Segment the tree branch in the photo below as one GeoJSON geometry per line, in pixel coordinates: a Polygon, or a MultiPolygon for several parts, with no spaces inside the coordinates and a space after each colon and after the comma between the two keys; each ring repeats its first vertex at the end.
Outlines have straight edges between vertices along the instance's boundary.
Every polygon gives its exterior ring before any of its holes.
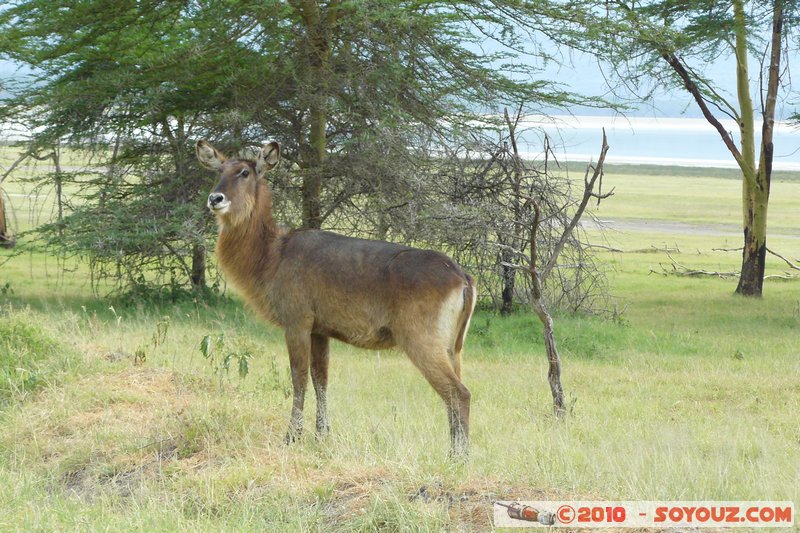
{"type": "Polygon", "coordinates": [[[19,158],[12,163],[12,164],[3,174],[0,178],[0,184],[2,184],[5,179],[26,159],[32,156],[32,152],[25,152],[20,154],[19,158]]]}
{"type": "Polygon", "coordinates": [[[772,173],[774,121],[777,101],[777,93],[780,80],[780,65],[784,16],[783,15],[783,0],[775,0],[773,8],[773,18],[770,59],[766,102],[763,106],[762,137],[761,142],[760,167],[759,171],[766,177],[765,185],[768,189],[772,173]]]}
{"type": "Polygon", "coordinates": [[[743,170],[746,164],[742,155],[729,133],[711,111],[699,88],[679,58],[673,53],[669,53],[663,52],[662,57],[678,75],[684,83],[685,88],[693,98],[699,107],[704,117],[717,131],[721,137],[725,145],[743,170]]]}
{"type": "Polygon", "coordinates": [[[601,152],[597,164],[594,169],[591,179],[588,179],[589,170],[591,169],[591,165],[587,166],[587,170],[584,179],[584,191],[582,199],[577,210],[569,222],[565,227],[560,238],[555,245],[548,261],[542,269],[541,274],[541,279],[545,280],[556,263],[559,255],[569,237],[580,220],[591,198],[601,198],[613,195],[613,190],[605,195],[598,195],[594,193],[594,187],[597,180],[603,173],[604,160],[609,149],[605,129],[603,129],[602,143],[601,152]]]}

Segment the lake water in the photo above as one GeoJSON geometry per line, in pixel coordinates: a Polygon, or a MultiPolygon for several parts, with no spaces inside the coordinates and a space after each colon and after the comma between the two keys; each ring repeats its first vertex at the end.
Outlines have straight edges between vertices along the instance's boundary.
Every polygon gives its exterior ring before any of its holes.
{"type": "MultiPolygon", "coordinates": [[[[609,163],[665,165],[704,167],[737,168],[735,161],[724,145],[717,131],[702,118],[670,118],[603,116],[537,116],[526,117],[518,127],[520,149],[526,158],[541,159],[544,133],[548,135],[559,159],[578,161],[596,160],[600,151],[603,127],[605,128],[610,149],[605,160],[609,163]]],[[[800,171],[800,129],[786,123],[778,123],[774,136],[775,151],[774,170],[800,171]]],[[[18,126],[0,124],[0,141],[16,141],[27,136],[18,126]]],[[[738,128],[733,120],[722,122],[727,130],[733,132],[738,147],[738,128]]]]}
{"type": "MultiPolygon", "coordinates": [[[[530,158],[541,154],[544,131],[557,146],[556,153],[559,157],[570,160],[581,160],[598,159],[604,127],[610,147],[606,161],[612,163],[645,164],[733,168],[737,166],[732,155],[728,152],[716,130],[702,118],[669,118],[602,116],[529,116],[519,125],[521,150],[525,150],[530,158]]],[[[774,138],[775,151],[774,170],[800,171],[800,129],[786,123],[777,123],[774,138]]],[[[734,120],[723,121],[724,127],[732,133],[737,146],[739,141],[738,128],[734,120]]],[[[760,125],[755,125],[759,133],[757,142],[760,142],[760,125]]]]}

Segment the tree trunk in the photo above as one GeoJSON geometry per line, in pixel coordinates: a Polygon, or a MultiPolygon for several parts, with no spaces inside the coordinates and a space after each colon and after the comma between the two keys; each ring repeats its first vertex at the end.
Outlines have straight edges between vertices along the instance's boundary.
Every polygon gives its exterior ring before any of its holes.
{"type": "Polygon", "coordinates": [[[317,173],[313,171],[304,175],[302,187],[303,209],[303,214],[302,227],[307,228],[317,229],[321,228],[320,200],[321,192],[321,178],[317,173]]]}
{"type": "Polygon", "coordinates": [[[52,156],[55,172],[54,178],[56,191],[57,207],[57,212],[58,234],[60,239],[63,238],[63,186],[62,171],[60,163],[60,146],[56,143],[52,156]]]}
{"type": "Polygon", "coordinates": [[[749,83],[747,31],[743,0],[734,0],[735,46],[737,85],[737,94],[741,115],[739,119],[739,125],[741,136],[741,158],[738,162],[743,175],[742,198],[744,243],[742,267],[736,293],[748,296],[760,296],[763,281],[766,241],[766,204],[759,206],[757,195],[759,173],[756,167],[754,109],[749,83]]]}
{"type": "Polygon", "coordinates": [[[331,1],[324,12],[319,2],[312,0],[302,0],[294,3],[299,10],[306,28],[308,53],[311,100],[309,106],[309,145],[308,158],[302,184],[302,208],[303,226],[309,228],[320,228],[322,223],[321,210],[321,197],[324,166],[327,154],[328,92],[327,82],[331,50],[331,30],[337,19],[339,0],[331,1]]]}
{"type": "MultiPolygon", "coordinates": [[[[515,270],[512,266],[501,265],[502,273],[501,272],[503,287],[501,294],[501,307],[500,312],[502,316],[507,316],[513,313],[513,304],[515,285],[515,270]]],[[[504,250],[501,254],[501,263],[513,264],[516,258],[508,251],[504,250]]]]}
{"type": "Polygon", "coordinates": [[[773,140],[775,111],[780,77],[780,59],[782,51],[783,9],[783,0],[775,0],[773,6],[773,18],[768,78],[763,110],[761,147],[758,168],[755,167],[754,127],[752,101],[750,97],[747,64],[746,32],[742,0],[735,0],[734,11],[737,28],[736,34],[737,81],[742,112],[741,128],[742,132],[742,151],[745,165],[741,165],[744,176],[743,191],[744,242],[741,275],[735,292],[745,296],[761,297],[762,293],[766,259],[767,218],[774,150],[773,140]]]}
{"type": "MultiPolygon", "coordinates": [[[[543,326],[543,335],[548,361],[548,380],[552,394],[554,415],[558,418],[566,416],[566,408],[563,388],[561,382],[561,366],[554,333],[554,326],[552,318],[543,302],[539,277],[534,261],[531,261],[529,268],[532,284],[530,304],[543,326]]],[[[538,214],[531,233],[534,239],[538,220],[538,214]]],[[[535,247],[531,252],[535,253],[535,247]]]]}
{"type": "MultiPolygon", "coordinates": [[[[527,219],[528,214],[522,209],[520,198],[522,178],[522,165],[517,144],[516,129],[522,110],[522,106],[520,106],[515,116],[516,120],[512,121],[507,108],[504,108],[504,118],[509,131],[509,138],[514,156],[513,174],[511,180],[512,191],[511,206],[514,219],[514,232],[511,244],[514,249],[521,249],[524,242],[524,233],[526,229],[521,221],[527,219]]],[[[501,262],[503,286],[501,295],[502,299],[501,316],[507,316],[512,314],[515,285],[515,269],[509,265],[514,264],[516,260],[511,250],[504,248],[501,253],[501,262]]],[[[498,235],[500,242],[504,244],[502,236],[498,235]]]]}
{"type": "Polygon", "coordinates": [[[736,293],[746,296],[761,296],[762,292],[766,254],[766,243],[759,244],[755,236],[745,227],[744,236],[744,245],[742,267],[736,293]]]}
{"type": "MultiPolygon", "coordinates": [[[[321,201],[322,181],[327,149],[327,140],[326,136],[327,124],[327,108],[325,100],[325,91],[322,81],[318,80],[310,110],[310,127],[309,138],[310,150],[308,155],[307,168],[303,175],[302,191],[303,227],[319,229],[321,225],[321,201]]],[[[315,79],[323,76],[324,63],[321,59],[316,65],[312,61],[312,68],[315,79]]]]}
{"type": "MultiPolygon", "coordinates": [[[[533,201],[534,217],[530,234],[530,259],[528,271],[531,279],[531,291],[530,302],[533,309],[543,325],[543,335],[548,361],[548,380],[552,394],[554,414],[558,419],[566,416],[566,408],[563,388],[561,382],[561,367],[555,339],[553,321],[543,300],[539,273],[536,266],[537,256],[536,238],[541,214],[537,201],[533,201]]],[[[603,151],[598,163],[598,168],[602,167],[605,155],[603,151]]],[[[603,144],[605,150],[607,150],[604,131],[603,144]]]]}
{"type": "Polygon", "coordinates": [[[203,243],[195,243],[192,252],[191,279],[192,288],[196,291],[200,291],[206,288],[206,249],[203,243]]]}
{"type": "Polygon", "coordinates": [[[539,286],[538,275],[533,282],[537,287],[531,299],[531,304],[535,312],[539,318],[543,326],[543,334],[548,362],[548,380],[551,390],[553,401],[554,416],[560,418],[566,415],[566,409],[563,388],[561,384],[561,368],[559,355],[557,350],[554,332],[553,320],[541,298],[541,294],[539,286]]]}

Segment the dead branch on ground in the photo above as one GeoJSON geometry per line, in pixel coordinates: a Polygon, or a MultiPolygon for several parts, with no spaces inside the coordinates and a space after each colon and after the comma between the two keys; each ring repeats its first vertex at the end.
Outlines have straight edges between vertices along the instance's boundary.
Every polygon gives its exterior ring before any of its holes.
{"type": "MultiPolygon", "coordinates": [[[[666,276],[671,275],[686,277],[716,277],[720,279],[726,279],[738,277],[741,273],[738,271],[713,271],[701,269],[691,268],[676,261],[669,252],[665,252],[670,260],[669,264],[659,263],[661,272],[651,268],[649,273],[666,276]]],[[[767,276],[763,279],[776,279],[787,280],[800,279],[800,275],[794,275],[788,271],[781,274],[772,274],[767,276]]],[[[788,260],[784,257],[769,250],[768,251],[787,262],[789,266],[795,269],[800,270],[788,260]]],[[[733,249],[715,248],[714,251],[741,251],[743,248],[733,249]]]]}
{"type": "Polygon", "coordinates": [[[634,249],[630,250],[625,250],[604,245],[588,243],[584,246],[602,249],[616,253],[656,253],[663,252],[682,253],[677,244],[672,248],[665,244],[662,248],[655,245],[651,245],[647,248],[634,249]]]}
{"type": "Polygon", "coordinates": [[[785,262],[792,269],[800,271],[800,259],[797,259],[797,264],[793,263],[791,260],[780,254],[774,251],[767,247],[767,252],[777,257],[785,262]]]}

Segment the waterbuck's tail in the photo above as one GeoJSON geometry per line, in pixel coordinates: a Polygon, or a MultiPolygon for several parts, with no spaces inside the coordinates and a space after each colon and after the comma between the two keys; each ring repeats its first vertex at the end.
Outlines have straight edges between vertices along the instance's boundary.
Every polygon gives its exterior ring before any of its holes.
{"type": "Polygon", "coordinates": [[[476,302],[476,286],[474,281],[469,275],[465,274],[466,285],[463,291],[463,308],[459,316],[458,323],[458,331],[453,348],[453,364],[456,375],[461,378],[461,356],[464,343],[476,302]]]}

